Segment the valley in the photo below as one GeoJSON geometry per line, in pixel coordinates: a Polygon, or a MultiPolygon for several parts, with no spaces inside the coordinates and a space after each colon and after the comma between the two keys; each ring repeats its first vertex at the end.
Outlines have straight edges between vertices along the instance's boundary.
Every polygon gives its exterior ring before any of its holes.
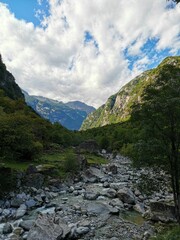
{"type": "Polygon", "coordinates": [[[110,97],[103,106],[91,113],[92,108],[79,102],[71,102],[66,104],[42,97],[32,96],[25,93],[26,98],[22,93],[13,76],[7,69],[1,58],[0,67],[0,189],[0,239],[5,240],[78,239],[93,240],[144,239],[161,239],[161,235],[176,237],[179,233],[178,223],[180,222],[179,195],[180,166],[179,161],[180,119],[180,57],[168,57],[156,68],[140,75],[126,85],[116,94],[110,97]],[[89,113],[83,124],[80,131],[71,131],[60,124],[64,117],[55,113],[61,110],[71,118],[72,123],[77,126],[75,114],[82,117],[89,113]],[[50,113],[54,112],[53,119],[50,119],[50,113]],[[36,113],[37,107],[41,112],[36,113]],[[29,101],[29,106],[25,103],[29,101]]]}

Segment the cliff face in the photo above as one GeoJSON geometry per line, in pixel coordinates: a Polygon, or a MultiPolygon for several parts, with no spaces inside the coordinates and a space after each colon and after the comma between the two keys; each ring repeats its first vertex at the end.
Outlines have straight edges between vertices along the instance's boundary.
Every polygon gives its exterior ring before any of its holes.
{"type": "Polygon", "coordinates": [[[15,79],[11,73],[7,70],[5,65],[2,61],[1,56],[0,54],[0,88],[4,91],[6,95],[12,99],[16,100],[20,98],[23,99],[24,99],[24,96],[21,91],[20,87],[16,84],[15,79]]]}
{"type": "Polygon", "coordinates": [[[81,130],[85,130],[91,128],[98,127],[114,123],[122,122],[127,120],[130,116],[131,112],[131,106],[136,102],[141,101],[141,97],[145,89],[151,82],[156,81],[156,79],[166,65],[170,65],[180,67],[180,57],[167,57],[157,68],[150,70],[146,71],[132,80],[127,84],[120,89],[117,93],[108,98],[107,102],[95,111],[88,116],[85,120],[82,125],[81,130]]]}

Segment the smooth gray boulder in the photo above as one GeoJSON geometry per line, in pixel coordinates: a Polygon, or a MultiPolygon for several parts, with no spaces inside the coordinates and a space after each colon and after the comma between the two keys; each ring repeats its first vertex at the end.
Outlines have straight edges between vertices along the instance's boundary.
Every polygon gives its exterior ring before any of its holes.
{"type": "Polygon", "coordinates": [[[130,189],[126,188],[125,188],[118,190],[117,195],[118,197],[123,203],[132,204],[134,205],[135,203],[135,198],[133,193],[130,189]]]}
{"type": "Polygon", "coordinates": [[[29,231],[33,226],[35,222],[34,220],[25,220],[21,222],[20,222],[19,226],[25,230],[25,231],[29,231]]]}
{"type": "Polygon", "coordinates": [[[87,207],[87,211],[89,215],[96,215],[105,214],[109,214],[110,212],[110,211],[107,205],[106,205],[102,203],[92,202],[93,203],[89,203],[87,207]]]}
{"type": "Polygon", "coordinates": [[[28,208],[32,208],[36,206],[37,202],[33,199],[30,199],[25,202],[25,203],[28,208]]]}
{"type": "Polygon", "coordinates": [[[100,194],[99,193],[89,192],[85,192],[84,197],[84,199],[89,200],[96,200],[100,194]]]}
{"type": "Polygon", "coordinates": [[[16,219],[18,219],[22,217],[26,214],[27,210],[27,206],[25,204],[21,204],[21,205],[17,210],[16,215],[16,219]]]}
{"type": "Polygon", "coordinates": [[[76,227],[75,233],[76,231],[77,235],[83,235],[89,232],[91,230],[87,227],[78,227],[77,229],[76,227]]]}

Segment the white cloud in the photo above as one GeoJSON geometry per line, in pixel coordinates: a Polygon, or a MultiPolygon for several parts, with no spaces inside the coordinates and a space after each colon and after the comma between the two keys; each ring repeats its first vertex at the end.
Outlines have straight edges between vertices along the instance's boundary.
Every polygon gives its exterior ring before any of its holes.
{"type": "MultiPolygon", "coordinates": [[[[17,83],[31,94],[36,94],[65,101],[74,100],[80,100],[93,105],[98,106],[106,101],[109,96],[120,89],[120,87],[137,74],[146,69],[151,60],[148,56],[146,56],[142,49],[147,40],[155,38],[159,40],[156,45],[156,49],[159,53],[166,48],[171,49],[172,54],[176,54],[180,47],[180,6],[178,5],[172,9],[166,9],[166,0],[128,0],[90,0],[66,0],[62,1],[54,0],[49,0],[50,10],[50,15],[43,20],[42,27],[36,27],[31,23],[16,19],[14,15],[9,11],[6,5],[0,3],[0,51],[9,70],[13,73],[16,78],[17,83]],[[126,49],[128,55],[134,57],[138,56],[138,60],[134,63],[132,71],[128,67],[129,61],[124,53],[126,49]],[[96,42],[97,46],[91,41],[84,43],[86,30],[90,33],[96,42]]],[[[152,52],[151,45],[148,52],[152,52]]]]}

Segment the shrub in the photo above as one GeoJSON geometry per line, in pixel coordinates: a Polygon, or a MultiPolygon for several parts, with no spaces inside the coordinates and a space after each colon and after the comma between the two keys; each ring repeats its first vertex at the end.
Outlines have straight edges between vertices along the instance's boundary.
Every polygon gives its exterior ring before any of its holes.
{"type": "Polygon", "coordinates": [[[65,172],[70,172],[74,173],[78,171],[79,168],[77,158],[75,154],[73,153],[67,153],[66,158],[65,156],[64,167],[65,172]]]}

